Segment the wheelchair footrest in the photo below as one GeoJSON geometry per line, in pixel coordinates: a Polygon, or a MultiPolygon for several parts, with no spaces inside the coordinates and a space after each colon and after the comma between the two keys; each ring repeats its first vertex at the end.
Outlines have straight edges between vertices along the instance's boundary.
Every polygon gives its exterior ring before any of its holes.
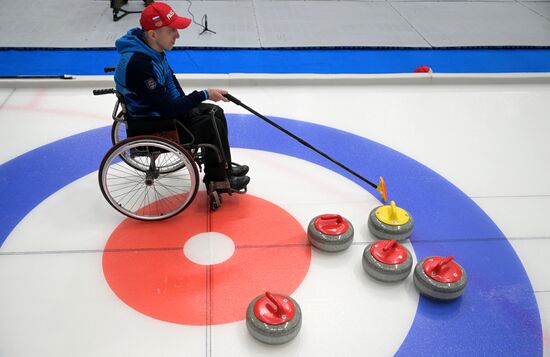
{"type": "Polygon", "coordinates": [[[233,190],[232,188],[232,192],[235,193],[239,194],[243,194],[247,193],[247,187],[245,187],[239,190],[233,190]]]}
{"type": "Polygon", "coordinates": [[[230,184],[228,180],[223,180],[225,181],[212,181],[208,182],[207,189],[207,191],[209,194],[215,191],[221,193],[223,193],[231,191],[231,189],[230,184]]]}
{"type": "Polygon", "coordinates": [[[214,211],[221,207],[222,200],[221,195],[224,193],[231,195],[234,193],[241,194],[245,194],[247,191],[247,186],[239,190],[232,189],[228,180],[224,181],[212,181],[208,182],[207,187],[207,193],[209,197],[209,201],[210,209],[214,211]]]}

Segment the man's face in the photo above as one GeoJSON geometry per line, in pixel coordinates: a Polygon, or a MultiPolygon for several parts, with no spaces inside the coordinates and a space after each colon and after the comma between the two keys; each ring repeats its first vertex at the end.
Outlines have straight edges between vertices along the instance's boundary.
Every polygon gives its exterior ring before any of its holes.
{"type": "Polygon", "coordinates": [[[156,36],[156,42],[159,47],[163,50],[170,50],[175,46],[175,41],[179,38],[179,34],[178,30],[166,26],[159,29],[155,30],[156,36]]]}

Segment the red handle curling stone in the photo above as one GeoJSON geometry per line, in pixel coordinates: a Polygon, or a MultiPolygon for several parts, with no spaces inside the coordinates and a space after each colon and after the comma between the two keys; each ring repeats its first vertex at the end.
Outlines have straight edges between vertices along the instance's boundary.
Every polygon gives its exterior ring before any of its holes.
{"type": "Polygon", "coordinates": [[[452,255],[447,257],[433,257],[425,261],[423,268],[427,276],[437,281],[445,283],[454,283],[458,281],[462,276],[462,270],[459,265],[454,262],[452,255]]]}
{"type": "Polygon", "coordinates": [[[395,282],[403,280],[408,276],[412,268],[412,258],[411,254],[404,246],[400,244],[394,239],[385,241],[378,241],[370,244],[364,249],[362,263],[365,272],[375,279],[385,282],[395,282]]]}
{"type": "Polygon", "coordinates": [[[371,246],[370,251],[371,255],[377,260],[385,264],[400,264],[406,261],[408,256],[407,250],[395,240],[389,240],[375,243],[371,246]]]}
{"type": "Polygon", "coordinates": [[[297,302],[288,296],[267,292],[263,295],[257,296],[248,306],[246,314],[246,322],[247,328],[252,336],[263,343],[275,345],[286,343],[296,337],[300,330],[302,322],[302,312],[297,302]]]}
{"type": "Polygon", "coordinates": [[[341,251],[348,248],[352,244],[354,232],[352,224],[346,219],[340,215],[336,214],[323,214],[312,219],[308,225],[308,239],[312,245],[319,249],[329,252],[334,252],[341,251]]]}
{"type": "Polygon", "coordinates": [[[273,325],[277,325],[282,324],[293,318],[296,310],[294,304],[286,296],[280,295],[275,295],[267,291],[254,305],[254,313],[257,319],[263,322],[273,325]]]}
{"type": "Polygon", "coordinates": [[[444,256],[429,256],[419,261],[415,267],[413,277],[415,286],[419,290],[420,294],[433,299],[447,301],[455,299],[461,296],[465,290],[467,283],[467,273],[459,264],[454,261],[452,256],[442,257],[444,256]]]}
{"type": "Polygon", "coordinates": [[[344,233],[349,229],[349,225],[347,221],[341,216],[337,214],[326,214],[318,217],[315,221],[314,225],[317,230],[324,234],[331,235],[340,235],[344,233]]]}

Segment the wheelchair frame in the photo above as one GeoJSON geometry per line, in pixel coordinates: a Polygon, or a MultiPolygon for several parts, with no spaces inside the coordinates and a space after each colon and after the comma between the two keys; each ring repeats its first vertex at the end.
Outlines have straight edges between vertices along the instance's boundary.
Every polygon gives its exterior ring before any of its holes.
{"type": "MultiPolygon", "coordinates": [[[[199,171],[204,163],[204,150],[214,150],[222,167],[228,169],[228,164],[221,150],[214,145],[205,143],[196,144],[193,134],[183,125],[175,119],[173,130],[161,132],[152,131],[144,135],[124,137],[129,125],[128,114],[123,97],[114,88],[93,90],[93,95],[115,94],[117,98],[112,114],[113,124],[111,128],[111,139],[113,146],[105,155],[99,167],[98,180],[102,194],[112,207],[126,216],[139,220],[154,221],[167,219],[180,213],[193,202],[199,187],[199,171]],[[178,126],[192,139],[189,143],[179,143],[178,126]]],[[[221,207],[223,193],[245,193],[246,189],[239,191],[231,189],[227,176],[224,181],[208,182],[206,186],[210,209],[213,211],[221,207]]],[[[213,109],[211,116],[220,147],[221,143],[213,109]]]]}

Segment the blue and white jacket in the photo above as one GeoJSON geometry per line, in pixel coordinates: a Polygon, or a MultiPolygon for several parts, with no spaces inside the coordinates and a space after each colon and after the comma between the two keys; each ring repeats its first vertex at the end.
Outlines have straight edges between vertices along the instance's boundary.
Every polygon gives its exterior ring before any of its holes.
{"type": "Polygon", "coordinates": [[[121,55],[115,73],[116,90],[124,96],[128,111],[131,119],[137,119],[145,117],[153,117],[172,118],[180,115],[195,107],[208,98],[208,91],[194,91],[186,96],[175,77],[173,71],[169,65],[164,52],[158,52],[149,47],[142,39],[143,31],[139,28],[130,29],[127,34],[118,39],[115,44],[116,48],[121,55]]]}

